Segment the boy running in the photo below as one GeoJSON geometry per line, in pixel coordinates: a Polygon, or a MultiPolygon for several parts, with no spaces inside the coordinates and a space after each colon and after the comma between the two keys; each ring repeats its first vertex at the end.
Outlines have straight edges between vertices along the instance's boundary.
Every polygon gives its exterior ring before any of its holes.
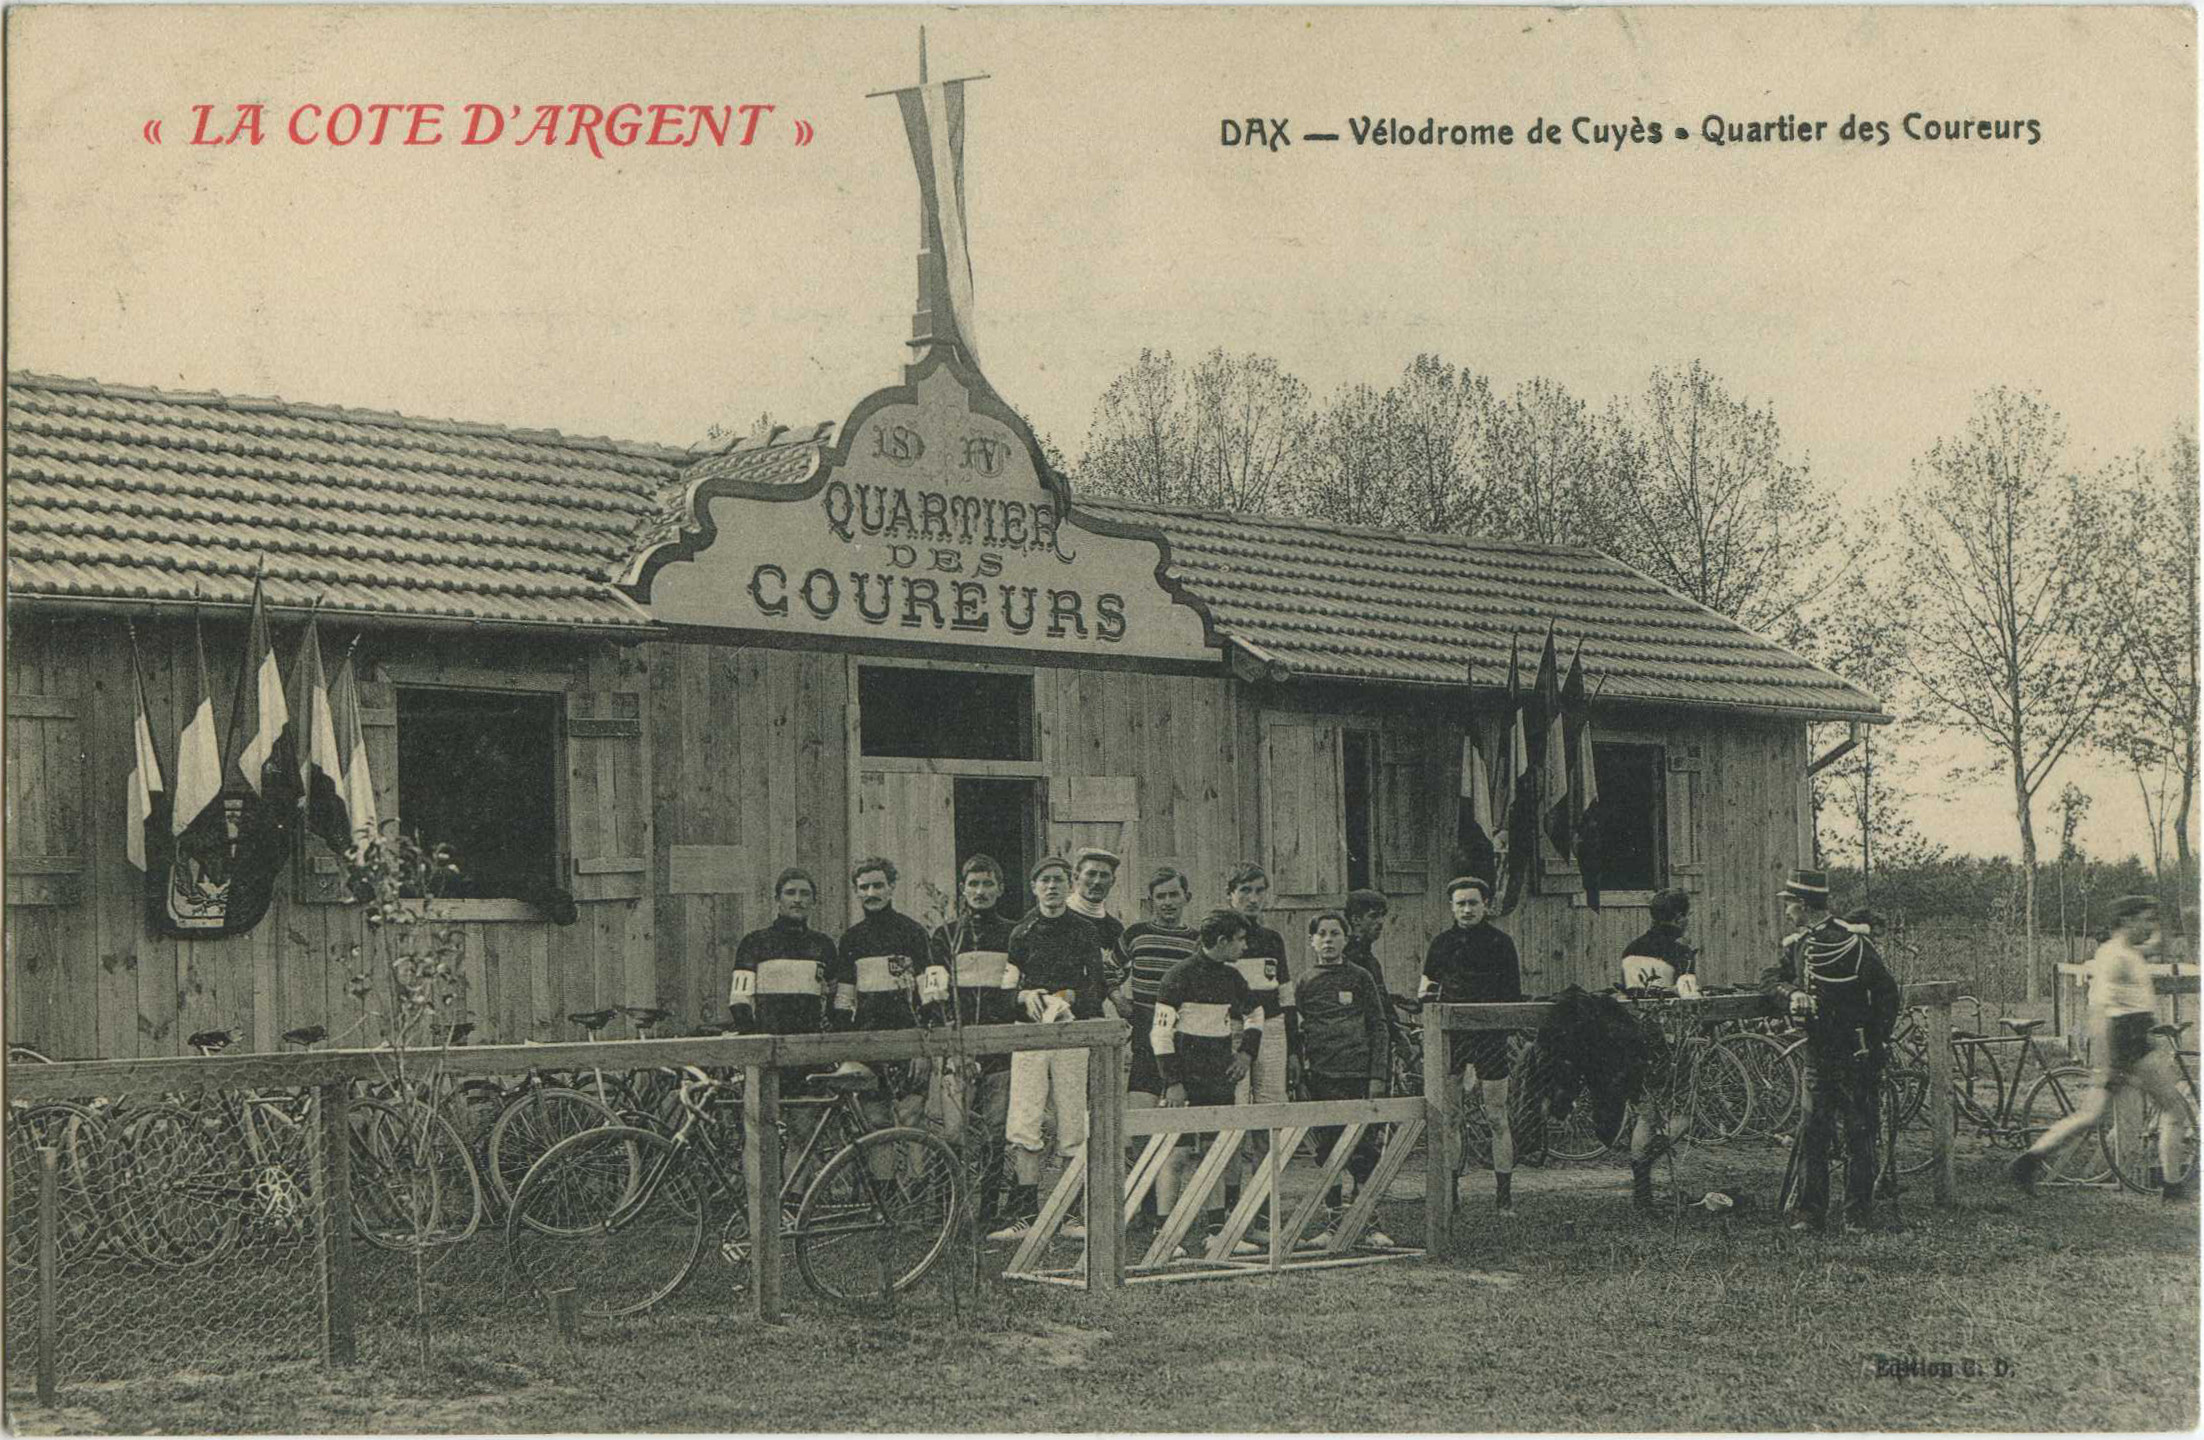
{"type": "Polygon", "coordinates": [[[2012,1180],[2030,1194],[2054,1155],[2095,1126],[2113,1094],[2133,1086],[2158,1102],[2160,1117],[2158,1143],[2163,1198],[2168,1201],[2193,1200],[2197,1194],[2197,1176],[2181,1174],[2184,1149],[2195,1123],[2176,1068],[2164,1049],[2152,1045],[2151,1030],[2156,1021],[2156,997],[2146,955],[2158,947],[2158,902],[2149,896],[2127,896],[2113,906],[2114,935],[2099,946],[2090,964],[2088,1005],[2097,1078],[2075,1110],[2050,1126],[2012,1166],[2012,1180]]]}
{"type": "MultiPolygon", "coordinates": [[[[1389,1089],[1390,1004],[1381,985],[1361,966],[1346,962],[1347,922],[1340,913],[1326,911],[1309,922],[1310,944],[1315,963],[1299,990],[1300,1032],[1304,1053],[1301,1071],[1306,1100],[1385,1099],[1389,1089]]],[[[1382,1125],[1367,1125],[1346,1165],[1360,1195],[1380,1161],[1382,1125]]],[[[1314,1131],[1319,1160],[1327,1164],[1344,1127],[1328,1126],[1314,1131]]],[[[1345,1203],[1336,1180],[1326,1198],[1329,1228],[1338,1225],[1345,1203]]],[[[1392,1240],[1373,1226],[1363,1237],[1366,1244],[1390,1248],[1392,1240]]]]}
{"type": "MultiPolygon", "coordinates": [[[[1421,997],[1425,1002],[1488,1003],[1521,1001],[1520,963],[1513,939],[1488,922],[1490,887],[1487,881],[1475,876],[1453,879],[1447,890],[1455,924],[1432,939],[1423,968],[1421,997]]],[[[1498,1213],[1512,1214],[1511,1187],[1514,1147],[1508,1112],[1510,1061],[1506,1031],[1457,1032],[1452,1038],[1449,1070],[1462,1077],[1466,1103],[1470,1089],[1479,1089],[1492,1132],[1492,1156],[1498,1213]]]]}

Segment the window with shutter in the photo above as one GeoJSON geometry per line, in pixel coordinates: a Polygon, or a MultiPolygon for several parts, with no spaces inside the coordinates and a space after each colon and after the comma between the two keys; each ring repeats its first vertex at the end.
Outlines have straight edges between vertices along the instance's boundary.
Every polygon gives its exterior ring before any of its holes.
{"type": "MultiPolygon", "coordinates": [[[[87,863],[86,788],[86,750],[80,704],[75,696],[9,693],[6,702],[6,750],[8,758],[6,904],[26,906],[72,906],[82,901],[87,863]]],[[[109,785],[118,813],[128,802],[121,783],[109,785]]]]}
{"type": "Polygon", "coordinates": [[[1441,826],[1435,803],[1443,776],[1431,750],[1429,731],[1390,725],[1378,735],[1380,762],[1376,794],[1378,874],[1374,887],[1394,896],[1423,894],[1431,887],[1432,843],[1441,826]]]}

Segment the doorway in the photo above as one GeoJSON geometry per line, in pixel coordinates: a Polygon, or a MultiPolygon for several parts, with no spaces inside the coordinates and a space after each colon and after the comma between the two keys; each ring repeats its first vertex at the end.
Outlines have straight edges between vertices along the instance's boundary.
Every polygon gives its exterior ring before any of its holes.
{"type": "Polygon", "coordinates": [[[1039,858],[1038,782],[1030,779],[977,778],[959,777],[954,780],[953,798],[955,849],[960,862],[976,853],[986,853],[1001,863],[1004,873],[1003,895],[998,904],[998,914],[1013,921],[1022,916],[1032,899],[1025,878],[1029,866],[1039,858]]]}

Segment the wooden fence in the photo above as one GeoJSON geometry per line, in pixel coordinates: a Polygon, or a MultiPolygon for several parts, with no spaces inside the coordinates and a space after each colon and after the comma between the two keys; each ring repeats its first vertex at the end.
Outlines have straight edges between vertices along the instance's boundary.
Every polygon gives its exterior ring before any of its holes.
{"type": "MultiPolygon", "coordinates": [[[[450,1079],[546,1072],[628,1071],[683,1066],[744,1072],[744,1187],[752,1216],[779,1216],[784,1177],[779,1128],[781,1067],[824,1067],[851,1060],[870,1064],[947,1056],[1073,1049],[1088,1051],[1089,1101],[1096,1139],[1115,1134],[1122,1112],[1124,1023],[1107,1020],[966,1027],[953,1045],[940,1031],[923,1030],[792,1036],[747,1036],[457,1047],[442,1052],[435,1064],[450,1079]]],[[[306,1090],[314,1099],[308,1112],[307,1191],[314,1203],[315,1277],[324,1363],[344,1363],[355,1356],[351,1295],[353,1234],[346,1111],[354,1083],[390,1079],[392,1055],[381,1050],[328,1050],[288,1054],[227,1054],[199,1057],[9,1065],[6,1080],[10,1104],[91,1097],[152,1099],[182,1092],[306,1090]]],[[[783,1284],[780,1226],[754,1225],[749,1292],[752,1314],[770,1323],[781,1319],[783,1284]]],[[[1097,1262],[1114,1274],[1122,1227],[1101,1226],[1090,1242],[1097,1262]]]]}

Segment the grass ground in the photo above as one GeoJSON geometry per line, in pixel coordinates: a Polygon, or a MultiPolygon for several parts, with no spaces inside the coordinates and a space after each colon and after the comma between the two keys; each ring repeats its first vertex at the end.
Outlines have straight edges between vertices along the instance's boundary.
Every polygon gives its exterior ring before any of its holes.
{"type": "MultiPolygon", "coordinates": [[[[1110,1297],[992,1280],[956,1299],[936,1285],[891,1317],[827,1311],[792,1282],[788,1323],[759,1327],[725,1291],[727,1271],[707,1268],[673,1312],[587,1332],[569,1349],[526,1309],[443,1329],[425,1373],[392,1328],[363,1335],[363,1364],[335,1372],[241,1360],[65,1387],[62,1408],[45,1412],[11,1393],[11,1420],[21,1432],[616,1432],[819,1430],[2162,1430],[2198,1424],[2197,1210],[2099,1190],[2049,1190],[2033,1201],[2008,1190],[1989,1156],[1965,1163],[1958,1210],[1910,1206],[1905,1235],[1794,1236],[1761,1211],[1718,1220],[1687,1210],[1648,1220],[1632,1213],[1612,1171],[1524,1172],[1515,1219],[1492,1218],[1487,1178],[1472,1178],[1462,1232],[1449,1254],[1382,1266],[1215,1282],[1137,1286],[1110,1297]],[[1951,1370],[1879,1375],[1892,1356],[1951,1370]]],[[[1418,1177],[1404,1176],[1383,1218],[1397,1239],[1419,1237],[1418,1177]]],[[[1765,1193],[1765,1173],[1732,1177],[1765,1193]]]]}

